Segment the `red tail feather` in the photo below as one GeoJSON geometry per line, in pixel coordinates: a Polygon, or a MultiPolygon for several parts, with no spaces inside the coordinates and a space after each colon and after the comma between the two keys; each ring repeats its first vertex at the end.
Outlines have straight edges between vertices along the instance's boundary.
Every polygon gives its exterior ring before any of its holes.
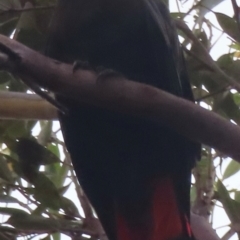
{"type": "Polygon", "coordinates": [[[151,198],[151,209],[149,209],[151,218],[150,228],[148,218],[146,215],[146,225],[136,226],[133,227],[128,224],[128,220],[119,214],[117,216],[117,220],[118,240],[168,240],[173,239],[177,237],[183,236],[186,229],[191,237],[191,230],[186,218],[181,216],[179,211],[177,202],[172,181],[169,177],[164,179],[158,180],[153,182],[154,187],[154,191],[151,198]],[[183,219],[187,222],[183,225],[183,219]]]}

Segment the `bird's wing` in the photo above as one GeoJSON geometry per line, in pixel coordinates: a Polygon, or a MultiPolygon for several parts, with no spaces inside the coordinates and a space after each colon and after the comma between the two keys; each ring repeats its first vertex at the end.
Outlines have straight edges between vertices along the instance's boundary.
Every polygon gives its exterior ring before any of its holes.
{"type": "Polygon", "coordinates": [[[163,56],[166,60],[168,65],[168,72],[169,76],[167,80],[169,85],[170,92],[176,95],[187,99],[193,101],[193,96],[185,64],[181,47],[179,43],[176,27],[173,20],[170,16],[169,11],[165,5],[161,0],[143,0],[146,6],[147,16],[147,22],[149,34],[153,38],[151,39],[153,46],[154,44],[156,61],[162,57],[162,49],[163,45],[159,43],[164,41],[167,49],[168,54],[163,56]]]}

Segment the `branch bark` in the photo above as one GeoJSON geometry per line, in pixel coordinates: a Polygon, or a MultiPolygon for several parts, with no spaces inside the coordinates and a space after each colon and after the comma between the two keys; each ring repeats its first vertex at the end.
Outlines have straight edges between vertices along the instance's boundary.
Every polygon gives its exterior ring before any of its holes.
{"type": "Polygon", "coordinates": [[[195,141],[201,142],[215,148],[240,162],[240,150],[239,146],[240,138],[240,128],[237,126],[225,120],[221,117],[198,106],[190,102],[172,95],[161,90],[145,84],[142,84],[128,80],[122,77],[113,77],[103,81],[98,79],[96,73],[92,71],[80,70],[73,72],[71,65],[61,63],[46,57],[30,49],[23,45],[4,36],[0,36],[0,50],[2,53],[0,56],[0,67],[13,73],[29,81],[33,81],[40,86],[56,93],[64,95],[77,101],[82,104],[94,105],[100,107],[110,109],[119,112],[145,117],[161,123],[171,127],[181,134],[195,141]]]}
{"type": "Polygon", "coordinates": [[[195,238],[198,240],[220,240],[220,239],[216,233],[213,229],[210,223],[204,217],[197,215],[193,213],[191,213],[191,226],[194,233],[195,238]]]}
{"type": "Polygon", "coordinates": [[[56,108],[51,105],[47,102],[39,97],[35,94],[30,94],[14,92],[0,91],[0,119],[15,119],[48,120],[56,120],[57,118],[57,112],[56,108]]]}

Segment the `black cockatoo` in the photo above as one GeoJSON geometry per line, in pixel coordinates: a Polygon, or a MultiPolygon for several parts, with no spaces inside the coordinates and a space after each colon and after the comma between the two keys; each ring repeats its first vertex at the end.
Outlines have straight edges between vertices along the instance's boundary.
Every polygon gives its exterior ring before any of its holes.
{"type": "MultiPolygon", "coordinates": [[[[131,116],[100,108],[77,103],[64,96],[56,96],[57,100],[69,110],[59,116],[67,148],[71,155],[74,167],[79,181],[95,210],[110,240],[188,240],[193,239],[189,223],[190,202],[189,198],[191,169],[199,155],[200,149],[199,145],[180,135],[171,129],[156,122],[142,117],[131,116]]],[[[120,73],[129,79],[151,85],[193,102],[192,94],[174,23],[170,17],[168,9],[161,0],[59,0],[58,6],[52,22],[46,54],[51,57],[66,63],[73,63],[79,60],[88,62],[89,66],[93,68],[102,67],[120,73]]]]}

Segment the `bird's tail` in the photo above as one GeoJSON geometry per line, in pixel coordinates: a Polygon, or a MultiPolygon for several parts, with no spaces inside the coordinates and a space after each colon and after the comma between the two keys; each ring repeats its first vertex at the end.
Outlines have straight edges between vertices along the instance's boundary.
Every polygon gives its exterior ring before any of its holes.
{"type": "Polygon", "coordinates": [[[130,223],[129,222],[126,216],[124,216],[119,213],[117,215],[117,240],[172,240],[176,239],[193,240],[193,238],[190,226],[188,217],[189,213],[183,213],[179,207],[179,203],[173,182],[172,178],[166,178],[159,180],[155,180],[152,184],[154,189],[150,197],[151,201],[150,206],[147,211],[146,216],[144,224],[138,224],[136,220],[136,224],[130,223]]]}

